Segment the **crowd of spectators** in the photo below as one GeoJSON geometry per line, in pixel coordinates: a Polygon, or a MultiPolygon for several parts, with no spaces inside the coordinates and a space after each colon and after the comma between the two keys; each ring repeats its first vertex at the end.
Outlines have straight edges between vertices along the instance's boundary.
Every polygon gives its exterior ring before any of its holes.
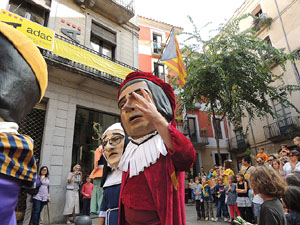
{"type": "Polygon", "coordinates": [[[237,174],[234,174],[231,160],[226,160],[223,166],[215,166],[206,173],[202,166],[199,176],[195,177],[195,182],[190,173],[188,186],[190,190],[189,195],[196,204],[197,220],[214,221],[219,221],[222,217],[225,222],[234,223],[234,219],[240,216],[249,224],[273,225],[300,225],[300,164],[299,160],[300,154],[300,137],[295,137],[294,142],[296,146],[291,151],[286,144],[282,144],[280,151],[276,154],[267,154],[261,146],[258,150],[258,154],[254,157],[247,156],[243,157],[240,170],[237,174]],[[216,207],[216,213],[213,209],[213,203],[216,207]]]}

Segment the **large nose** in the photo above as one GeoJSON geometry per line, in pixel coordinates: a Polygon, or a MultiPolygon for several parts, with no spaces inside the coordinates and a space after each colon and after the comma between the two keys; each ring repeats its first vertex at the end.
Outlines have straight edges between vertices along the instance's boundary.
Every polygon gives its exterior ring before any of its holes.
{"type": "Polygon", "coordinates": [[[125,97],[127,98],[125,103],[123,107],[123,111],[124,110],[127,112],[133,111],[134,110],[135,102],[134,98],[132,95],[125,97]]]}
{"type": "Polygon", "coordinates": [[[105,151],[109,152],[110,151],[115,147],[111,145],[110,141],[109,140],[105,147],[105,151]]]}

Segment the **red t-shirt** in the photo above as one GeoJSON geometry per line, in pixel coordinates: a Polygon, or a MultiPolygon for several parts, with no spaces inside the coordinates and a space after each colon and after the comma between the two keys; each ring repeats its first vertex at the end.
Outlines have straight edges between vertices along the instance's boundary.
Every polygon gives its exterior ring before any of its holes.
{"type": "Polygon", "coordinates": [[[91,198],[92,196],[93,186],[95,186],[91,183],[85,183],[82,188],[81,194],[82,193],[83,195],[84,200],[86,198],[91,198]],[[89,196],[85,196],[85,194],[89,194],[89,196]]]}

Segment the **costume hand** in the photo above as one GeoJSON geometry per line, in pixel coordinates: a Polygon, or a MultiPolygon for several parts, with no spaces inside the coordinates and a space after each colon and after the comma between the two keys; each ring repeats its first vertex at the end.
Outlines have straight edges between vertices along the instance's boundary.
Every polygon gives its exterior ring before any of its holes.
{"type": "Polygon", "coordinates": [[[159,113],[155,104],[147,92],[142,88],[140,89],[143,95],[143,96],[140,95],[135,93],[135,92],[132,93],[133,95],[136,99],[138,104],[135,105],[135,108],[141,112],[143,113],[143,117],[144,117],[149,121],[155,121],[159,118],[163,116],[159,113]]]}

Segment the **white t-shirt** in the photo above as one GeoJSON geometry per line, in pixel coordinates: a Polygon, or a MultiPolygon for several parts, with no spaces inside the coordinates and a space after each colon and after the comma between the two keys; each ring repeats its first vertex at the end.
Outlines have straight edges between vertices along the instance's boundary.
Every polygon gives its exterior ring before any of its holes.
{"type": "Polygon", "coordinates": [[[260,204],[260,205],[264,203],[263,197],[262,199],[258,194],[255,194],[253,198],[253,202],[252,200],[253,203],[260,204]]]}
{"type": "MultiPolygon", "coordinates": [[[[287,162],[283,167],[283,175],[287,175],[293,172],[291,166],[290,162],[287,162]]],[[[297,163],[295,167],[294,171],[300,171],[300,162],[297,162],[297,163]]]]}

